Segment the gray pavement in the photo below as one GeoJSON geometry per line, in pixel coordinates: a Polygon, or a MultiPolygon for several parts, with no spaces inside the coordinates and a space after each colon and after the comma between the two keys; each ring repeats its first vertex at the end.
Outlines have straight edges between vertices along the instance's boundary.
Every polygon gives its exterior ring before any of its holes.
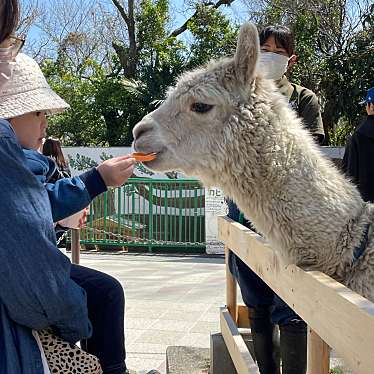
{"type": "Polygon", "coordinates": [[[81,258],[81,264],[110,274],[118,279],[122,284],[125,290],[126,300],[126,311],[125,315],[126,333],[127,366],[140,374],[144,374],[151,369],[158,369],[161,373],[165,373],[165,354],[167,346],[174,345],[186,345],[191,346],[209,348],[210,332],[217,332],[219,328],[219,307],[225,303],[225,271],[223,257],[218,257],[191,255],[168,255],[156,254],[152,255],[124,254],[83,254],[81,258]]]}

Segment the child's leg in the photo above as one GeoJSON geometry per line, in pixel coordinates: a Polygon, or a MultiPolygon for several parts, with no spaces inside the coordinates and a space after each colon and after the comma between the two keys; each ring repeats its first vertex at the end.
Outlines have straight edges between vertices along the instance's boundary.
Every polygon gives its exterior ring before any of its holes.
{"type": "Polygon", "coordinates": [[[125,361],[124,326],[124,293],[121,284],[114,278],[104,273],[88,268],[77,265],[72,265],[71,272],[71,278],[86,291],[87,295],[88,315],[93,327],[93,334],[91,338],[82,342],[82,348],[99,358],[104,372],[104,374],[124,374],[126,370],[125,361]]]}

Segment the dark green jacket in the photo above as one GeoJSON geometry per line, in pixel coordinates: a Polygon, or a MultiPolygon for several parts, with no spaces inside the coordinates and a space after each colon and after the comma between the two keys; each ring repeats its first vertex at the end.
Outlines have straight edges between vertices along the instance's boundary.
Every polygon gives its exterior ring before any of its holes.
{"type": "Polygon", "coordinates": [[[324,131],[320,108],[319,102],[314,92],[306,88],[293,83],[289,82],[286,76],[282,76],[284,77],[278,82],[278,86],[282,94],[283,94],[288,98],[289,104],[298,114],[302,120],[304,125],[310,132],[313,136],[317,138],[319,143],[322,143],[324,136],[324,131]]]}

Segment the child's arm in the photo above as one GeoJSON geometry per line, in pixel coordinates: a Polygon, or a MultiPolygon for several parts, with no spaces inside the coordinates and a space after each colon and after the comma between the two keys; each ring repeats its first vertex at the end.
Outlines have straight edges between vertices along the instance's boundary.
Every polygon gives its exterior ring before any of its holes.
{"type": "Polygon", "coordinates": [[[100,194],[106,191],[108,186],[121,186],[132,174],[136,160],[129,155],[112,158],[105,161],[98,166],[84,173],[77,177],[59,179],[54,185],[48,183],[45,185],[49,195],[52,209],[53,221],[56,222],[77,212],[88,206],[93,199],[100,194]]]}
{"type": "Polygon", "coordinates": [[[106,191],[107,188],[102,178],[97,170],[94,168],[76,177],[61,179],[54,183],[48,183],[44,185],[48,193],[52,211],[53,221],[56,222],[69,216],[83,209],[89,205],[93,198],[106,191]]]}

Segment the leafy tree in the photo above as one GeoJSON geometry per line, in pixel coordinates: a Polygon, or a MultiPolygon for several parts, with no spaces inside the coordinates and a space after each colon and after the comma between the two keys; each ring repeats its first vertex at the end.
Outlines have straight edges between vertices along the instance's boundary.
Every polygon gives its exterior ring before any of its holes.
{"type": "MultiPolygon", "coordinates": [[[[48,133],[61,139],[64,145],[73,145],[77,146],[92,145],[107,145],[105,138],[105,122],[100,113],[95,98],[98,90],[92,78],[86,79],[71,73],[65,64],[61,63],[61,59],[56,62],[47,59],[43,64],[43,70],[47,77],[52,88],[60,95],[68,101],[72,109],[67,111],[62,114],[49,119],[49,124],[48,133]]],[[[94,71],[93,75],[99,80],[104,78],[102,70],[92,61],[87,61],[85,65],[88,69],[94,71]]]]}
{"type": "Polygon", "coordinates": [[[175,37],[168,35],[168,24],[170,20],[169,5],[169,0],[141,0],[136,18],[137,22],[138,50],[139,59],[137,69],[137,77],[143,82],[146,87],[146,93],[143,98],[149,109],[149,105],[156,99],[163,98],[167,87],[174,83],[175,79],[185,68],[185,58],[184,56],[185,48],[184,44],[175,37]]]}
{"type": "MultiPolygon", "coordinates": [[[[339,130],[347,133],[360,122],[361,116],[366,113],[363,106],[358,105],[367,89],[374,86],[374,61],[373,57],[374,47],[374,16],[369,15],[367,21],[361,30],[357,32],[349,39],[346,47],[329,58],[326,63],[328,75],[323,76],[320,87],[323,92],[326,102],[325,109],[325,118],[328,114],[333,125],[330,127],[334,132],[339,130]],[[346,129],[341,130],[338,125],[341,118],[345,118],[345,125],[346,129]]],[[[346,139],[339,139],[338,145],[344,144],[346,139]]],[[[374,6],[373,4],[371,14],[374,12],[374,6]]]]}
{"type": "Polygon", "coordinates": [[[327,144],[345,144],[345,136],[358,121],[362,109],[358,104],[365,90],[374,85],[373,32],[373,17],[374,5],[365,0],[302,0],[297,2],[289,0],[273,0],[264,2],[264,12],[260,13],[258,20],[261,25],[274,24],[283,24],[290,27],[296,36],[296,50],[299,60],[291,72],[291,80],[315,91],[321,100],[323,118],[327,140],[327,144]]]}
{"type": "MultiPolygon", "coordinates": [[[[162,100],[168,87],[174,84],[176,77],[186,70],[205,63],[210,59],[232,54],[235,47],[238,26],[221,11],[222,7],[231,5],[235,0],[189,0],[193,15],[177,28],[170,29],[171,19],[170,0],[111,0],[105,3],[98,0],[44,0],[50,4],[47,14],[38,8],[33,8],[33,20],[44,33],[37,44],[33,41],[31,50],[36,57],[43,62],[43,68],[53,88],[70,103],[72,110],[51,119],[49,133],[62,139],[65,145],[130,145],[132,138],[132,128],[143,115],[153,109],[158,100],[162,100]],[[179,37],[184,33],[188,33],[188,39],[179,37]]],[[[358,122],[362,109],[358,104],[366,89],[374,85],[373,32],[374,5],[368,0],[260,0],[254,3],[248,0],[249,18],[260,26],[271,24],[284,24],[292,29],[296,37],[298,61],[290,73],[291,80],[315,91],[321,101],[327,142],[343,144],[345,137],[358,122]]],[[[31,3],[38,0],[23,0],[31,3]]]]}
{"type": "Polygon", "coordinates": [[[128,81],[121,77],[108,77],[104,69],[95,62],[88,59],[84,65],[80,76],[76,76],[65,70],[57,63],[46,61],[44,65],[44,71],[53,89],[68,101],[72,109],[58,116],[51,118],[48,133],[61,138],[65,145],[86,146],[121,146],[130,145],[132,140],[130,126],[140,120],[145,113],[142,99],[139,95],[139,87],[136,82],[128,81]]]}
{"type": "Polygon", "coordinates": [[[168,27],[170,21],[169,0],[141,0],[136,3],[132,0],[127,1],[127,8],[122,1],[112,0],[128,30],[128,38],[121,41],[117,39],[112,42],[113,48],[111,57],[103,64],[99,63],[98,58],[81,58],[81,50],[86,51],[87,47],[81,45],[89,41],[84,31],[75,31],[70,33],[60,42],[57,57],[46,62],[44,69],[54,89],[70,102],[72,110],[52,120],[49,133],[62,138],[65,145],[106,145],[111,146],[130,145],[132,140],[132,128],[146,113],[153,109],[155,100],[163,99],[167,88],[175,82],[176,77],[188,68],[205,62],[212,57],[217,57],[230,52],[235,44],[235,30],[230,24],[229,20],[218,11],[219,5],[230,4],[233,0],[221,1],[215,4],[196,4],[196,11],[188,22],[188,28],[183,26],[171,32],[168,27]],[[188,29],[192,32],[195,42],[189,47],[176,37],[188,29]]]}
{"type": "Polygon", "coordinates": [[[191,33],[193,37],[193,41],[190,47],[191,55],[187,67],[192,68],[203,64],[212,59],[221,57],[233,54],[236,46],[238,27],[231,24],[230,20],[218,9],[213,7],[208,7],[203,4],[196,4],[196,10],[195,17],[191,19],[188,25],[188,29],[191,33]]]}

